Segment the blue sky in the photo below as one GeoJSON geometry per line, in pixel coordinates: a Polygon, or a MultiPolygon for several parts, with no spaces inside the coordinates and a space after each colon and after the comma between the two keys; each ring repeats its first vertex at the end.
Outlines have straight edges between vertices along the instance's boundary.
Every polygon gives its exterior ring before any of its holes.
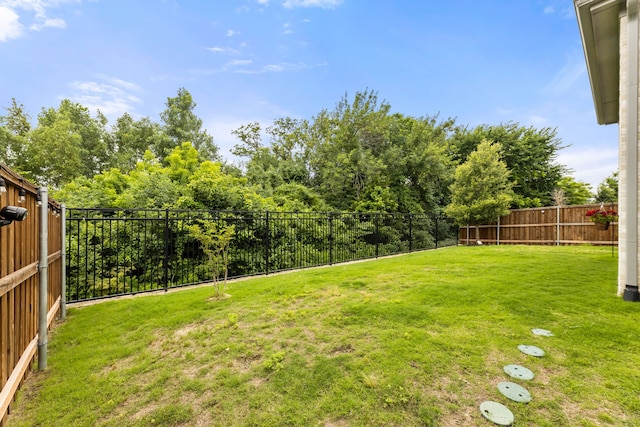
{"type": "Polygon", "coordinates": [[[596,185],[618,168],[617,125],[597,126],[580,38],[572,0],[307,0],[0,0],[0,107],[8,107],[12,97],[23,103],[34,120],[42,107],[56,107],[64,97],[102,111],[112,121],[125,112],[158,120],[166,100],[184,86],[198,103],[195,111],[225,156],[233,162],[228,150],[237,142],[229,131],[255,120],[267,125],[279,117],[310,118],[323,109],[332,109],[343,96],[367,89],[375,90],[397,112],[412,116],[456,117],[457,123],[471,126],[515,122],[528,126],[556,128],[566,148],[560,152],[559,162],[574,169],[573,178],[596,185]]]}

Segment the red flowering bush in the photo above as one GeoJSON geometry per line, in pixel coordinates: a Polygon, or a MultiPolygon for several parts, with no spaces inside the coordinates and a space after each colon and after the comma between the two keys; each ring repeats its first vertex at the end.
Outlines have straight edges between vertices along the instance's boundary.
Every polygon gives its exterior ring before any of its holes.
{"type": "Polygon", "coordinates": [[[596,209],[591,210],[587,211],[586,215],[592,222],[605,224],[619,220],[618,219],[618,215],[616,211],[612,210],[596,209]]]}

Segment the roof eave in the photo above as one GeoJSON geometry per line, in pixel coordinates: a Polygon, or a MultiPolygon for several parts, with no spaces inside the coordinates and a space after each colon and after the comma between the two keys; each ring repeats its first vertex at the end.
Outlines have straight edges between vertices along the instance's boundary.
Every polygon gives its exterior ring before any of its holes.
{"type": "Polygon", "coordinates": [[[598,124],[606,124],[617,123],[619,119],[620,40],[619,21],[620,12],[625,8],[625,0],[575,0],[574,4],[578,21],[595,107],[598,124]]]}

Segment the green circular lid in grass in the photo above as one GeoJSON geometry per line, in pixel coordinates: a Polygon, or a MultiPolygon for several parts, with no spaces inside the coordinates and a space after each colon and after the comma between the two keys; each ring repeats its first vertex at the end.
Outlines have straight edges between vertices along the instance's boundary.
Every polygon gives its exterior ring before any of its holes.
{"type": "Polygon", "coordinates": [[[518,384],[511,382],[500,382],[497,387],[500,392],[506,397],[514,401],[522,403],[527,403],[531,401],[531,394],[523,387],[518,384]]]}
{"type": "Polygon", "coordinates": [[[555,335],[550,331],[545,329],[535,328],[531,330],[534,335],[549,337],[551,337],[555,335]]]}
{"type": "Polygon", "coordinates": [[[534,378],[533,372],[527,368],[519,365],[506,365],[504,368],[505,373],[514,378],[524,380],[530,380],[534,378]]]}
{"type": "Polygon", "coordinates": [[[545,351],[535,346],[529,345],[519,345],[518,348],[521,352],[525,353],[525,354],[537,357],[541,357],[545,355],[545,351]]]}
{"type": "Polygon", "coordinates": [[[501,404],[496,402],[490,401],[486,401],[480,404],[480,410],[483,416],[494,423],[503,426],[509,426],[513,423],[514,419],[514,415],[508,408],[501,404]]]}

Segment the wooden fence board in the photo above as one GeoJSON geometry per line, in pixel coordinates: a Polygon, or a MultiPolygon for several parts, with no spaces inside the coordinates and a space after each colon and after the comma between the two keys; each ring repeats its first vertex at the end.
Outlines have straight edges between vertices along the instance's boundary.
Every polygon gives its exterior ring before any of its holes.
{"type": "MultiPolygon", "coordinates": [[[[596,229],[595,224],[589,221],[585,214],[588,210],[599,208],[600,204],[582,205],[511,210],[509,215],[502,216],[497,223],[479,225],[477,237],[475,226],[460,227],[459,241],[462,245],[475,244],[480,241],[484,244],[516,244],[539,245],[572,245],[581,244],[604,245],[617,245],[618,228],[617,223],[611,223],[608,230],[604,231],[596,229]]],[[[604,209],[617,211],[617,203],[604,205],[604,209]]]]}
{"type": "Polygon", "coordinates": [[[62,250],[61,231],[62,219],[54,213],[59,211],[59,206],[52,200],[44,201],[42,208],[36,205],[36,188],[4,165],[0,163],[0,173],[7,186],[7,193],[0,195],[0,208],[9,205],[25,207],[29,213],[26,219],[0,228],[0,427],[5,425],[7,413],[16,391],[25,377],[37,353],[39,282],[38,270],[40,251],[39,231],[40,223],[40,209],[48,209],[49,236],[48,241],[48,311],[47,320],[49,326],[60,308],[61,294],[61,280],[63,261],[60,255],[62,250]],[[22,204],[18,204],[18,192],[21,187],[26,191],[26,201],[22,204]]]}

